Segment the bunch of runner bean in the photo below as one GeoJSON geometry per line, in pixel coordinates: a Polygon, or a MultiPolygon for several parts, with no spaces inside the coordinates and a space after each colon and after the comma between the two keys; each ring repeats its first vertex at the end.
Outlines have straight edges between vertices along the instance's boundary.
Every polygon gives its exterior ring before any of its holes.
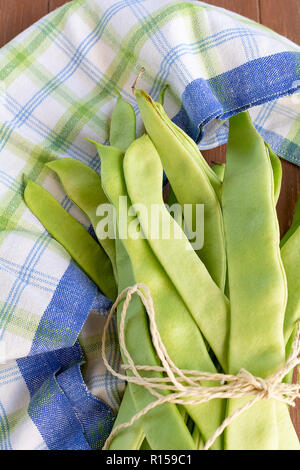
{"type": "MultiPolygon", "coordinates": [[[[300,313],[300,202],[297,207],[292,227],[280,243],[276,207],[281,185],[281,162],[258,133],[246,111],[229,119],[229,138],[225,165],[208,166],[194,141],[170,120],[163,108],[163,92],[158,102],[154,102],[143,90],[136,89],[135,94],[147,135],[136,138],[136,118],[132,106],[119,96],[112,115],[109,146],[95,142],[101,162],[101,177],[87,165],[74,159],[62,158],[45,165],[57,174],[68,196],[89,218],[98,238],[99,243],[42,187],[28,179],[24,195],[26,203],[52,236],[63,246],[106,296],[113,300],[126,287],[141,283],[149,288],[154,305],[156,322],[161,338],[172,361],[181,369],[236,374],[243,368],[264,379],[281,367],[289,353],[295,336],[300,313]],[[184,224],[186,233],[192,232],[198,203],[204,205],[204,246],[193,250],[186,236],[163,238],[162,233],[168,225],[175,234],[183,231],[183,226],[175,220],[164,204],[162,188],[164,170],[170,185],[170,202],[177,202],[182,208],[189,203],[192,208],[192,217],[184,224]],[[114,238],[106,238],[103,217],[97,210],[101,204],[112,204],[118,218],[122,209],[120,196],[126,196],[127,227],[138,216],[139,229],[134,237],[127,233],[121,237],[117,223],[114,238]],[[152,228],[147,216],[153,204],[160,208],[160,217],[152,228]],[[141,203],[149,211],[131,212],[130,207],[141,203]]],[[[110,449],[200,449],[225,419],[244,404],[249,398],[213,399],[199,405],[180,405],[165,403],[150,411],[131,426],[117,433],[110,443],[110,449]]],[[[287,404],[270,399],[260,401],[232,422],[212,445],[211,449],[299,449],[299,442],[291,421],[287,404]]],[[[141,300],[135,295],[129,304],[125,326],[126,346],[135,364],[161,366],[152,343],[147,316],[141,300]]],[[[114,426],[131,421],[132,417],[155,399],[149,390],[128,382],[114,426]]],[[[151,372],[151,376],[162,377],[162,372],[151,372]]],[[[117,311],[120,324],[120,306],[117,311]]],[[[283,380],[291,381],[290,375],[283,380]]]]}

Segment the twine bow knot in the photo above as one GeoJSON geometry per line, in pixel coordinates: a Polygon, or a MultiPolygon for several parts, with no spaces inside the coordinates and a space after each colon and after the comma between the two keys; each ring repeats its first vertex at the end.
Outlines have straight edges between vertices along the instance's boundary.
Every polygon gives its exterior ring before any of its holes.
{"type": "Polygon", "coordinates": [[[237,376],[239,382],[244,382],[246,386],[249,385],[253,387],[253,389],[260,393],[263,393],[264,398],[269,399],[274,398],[274,385],[273,381],[269,380],[262,379],[261,377],[256,377],[248,371],[244,369],[241,369],[237,376]]]}

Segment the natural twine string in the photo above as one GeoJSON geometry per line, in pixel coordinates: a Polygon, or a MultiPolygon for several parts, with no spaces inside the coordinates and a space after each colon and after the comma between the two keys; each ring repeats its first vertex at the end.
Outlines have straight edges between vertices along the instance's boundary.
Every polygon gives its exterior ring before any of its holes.
{"type": "Polygon", "coordinates": [[[293,343],[291,354],[282,367],[275,373],[265,379],[253,376],[250,372],[243,369],[236,375],[204,372],[193,370],[184,370],[177,368],[169,356],[165,348],[156,325],[154,308],[149,289],[143,284],[139,283],[122,291],[113,305],[104,328],[102,343],[102,356],[107,369],[118,378],[143,387],[157,399],[135,414],[129,422],[121,424],[114,429],[106,441],[103,450],[108,449],[112,440],[119,431],[129,427],[140,418],[156,407],[165,403],[169,403],[185,405],[198,405],[218,398],[229,399],[227,398],[254,397],[231,415],[226,418],[205,445],[203,450],[208,450],[228,426],[240,415],[249,409],[258,401],[264,399],[273,399],[294,407],[296,398],[300,397],[300,384],[292,384],[282,383],[283,378],[293,369],[300,365],[300,329],[298,325],[297,334],[293,343]],[[140,298],[148,315],[153,346],[163,366],[154,366],[136,365],[128,352],[124,333],[127,310],[133,294],[137,294],[140,298]],[[106,334],[113,315],[125,295],[126,295],[121,314],[119,332],[121,348],[128,364],[121,367],[131,374],[129,375],[118,373],[109,364],[106,357],[106,334]],[[219,386],[207,387],[200,385],[204,381],[218,382],[219,386]],[[156,377],[150,377],[142,376],[139,371],[156,372],[156,377]]]}

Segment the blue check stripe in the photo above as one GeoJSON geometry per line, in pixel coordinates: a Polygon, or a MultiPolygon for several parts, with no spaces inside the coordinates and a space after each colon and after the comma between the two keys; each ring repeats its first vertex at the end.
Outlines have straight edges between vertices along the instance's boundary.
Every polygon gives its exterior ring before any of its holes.
{"type": "Polygon", "coordinates": [[[249,41],[249,37],[247,37],[248,35],[245,37],[246,36],[242,36],[240,37],[241,43],[243,47],[245,55],[245,60],[248,61],[254,58],[253,50],[251,46],[251,42],[249,41]]]}
{"type": "Polygon", "coordinates": [[[299,121],[300,123],[300,114],[290,108],[288,108],[277,101],[275,101],[273,110],[285,117],[289,118],[294,124],[295,121],[299,121]]]}
{"type": "MultiPolygon", "coordinates": [[[[27,280],[27,285],[35,286],[36,287],[47,292],[54,292],[55,289],[59,281],[59,279],[49,275],[46,273],[32,269],[31,268],[31,273],[29,278],[27,280]]],[[[17,277],[21,276],[23,272],[23,266],[20,264],[11,261],[11,260],[0,257],[0,270],[8,273],[17,277]]]]}
{"type": "Polygon", "coordinates": [[[17,194],[22,195],[23,193],[23,184],[19,182],[4,171],[2,170],[0,170],[0,183],[7,188],[17,194]]]}
{"type": "Polygon", "coordinates": [[[262,127],[272,112],[275,105],[276,101],[272,101],[268,103],[267,103],[263,106],[262,106],[260,111],[257,116],[254,123],[256,127],[262,127]]]}
{"type": "MultiPolygon", "coordinates": [[[[106,381],[107,379],[106,374],[96,374],[98,375],[94,375],[91,379],[87,381],[87,385],[90,390],[92,391],[97,390],[101,387],[105,387],[106,381]]],[[[116,377],[113,377],[112,382],[113,384],[114,382],[117,387],[121,386],[119,385],[125,383],[116,377]]]]}
{"type": "MultiPolygon", "coordinates": [[[[1,143],[0,148],[0,152],[4,148],[13,130],[22,125],[40,104],[62,84],[72,77],[81,64],[83,59],[100,39],[105,29],[112,17],[119,11],[129,5],[125,0],[125,2],[121,2],[109,8],[103,15],[95,28],[80,44],[66,66],[54,77],[49,81],[37,92],[33,96],[20,111],[16,115],[10,122],[6,122],[0,129],[0,139],[1,143]]],[[[137,3],[142,0],[131,0],[129,4],[137,3]]]]}
{"type": "Polygon", "coordinates": [[[5,385],[22,379],[22,376],[18,367],[17,366],[13,366],[1,370],[0,373],[0,387],[4,386],[5,385]]]}
{"type": "Polygon", "coordinates": [[[5,368],[0,369],[0,378],[1,378],[7,374],[8,373],[10,373],[14,371],[17,371],[18,369],[17,365],[11,365],[13,366],[9,366],[5,368]]]}
{"type": "MultiPolygon", "coordinates": [[[[131,8],[136,17],[143,26],[147,32],[150,40],[158,51],[163,57],[167,54],[171,46],[170,45],[164,35],[158,27],[156,30],[156,22],[154,17],[150,14],[145,5],[132,5],[131,8]],[[148,31],[148,27],[149,23],[153,25],[151,31],[148,31]],[[147,21],[145,18],[146,15],[147,21]]],[[[185,82],[186,86],[193,78],[183,63],[177,64],[175,61],[172,65],[175,71],[182,77],[185,82]]]]}
{"type": "MultiPolygon", "coordinates": [[[[255,38],[256,38],[257,34],[252,34],[254,35],[243,36],[242,41],[244,48],[245,54],[247,61],[253,60],[259,57],[259,50],[258,45],[255,38]]],[[[239,27],[240,23],[237,19],[234,23],[239,27]]]]}
{"type": "MultiPolygon", "coordinates": [[[[84,56],[79,68],[93,82],[99,86],[100,80],[104,80],[106,84],[107,90],[115,96],[114,88],[117,88],[120,92],[121,90],[115,82],[108,76],[103,72],[92,62],[88,58],[84,56]]],[[[50,28],[48,23],[41,23],[40,28],[43,31],[51,37],[58,48],[63,52],[70,58],[73,56],[76,49],[70,40],[52,24],[50,28]],[[56,33],[53,31],[56,30],[56,33]]],[[[134,106],[136,106],[136,101],[132,93],[129,93],[122,89],[123,97],[134,106]]]]}
{"type": "Polygon", "coordinates": [[[237,27],[223,30],[222,31],[195,42],[187,44],[188,43],[181,43],[170,49],[164,57],[161,63],[160,68],[155,78],[150,92],[151,96],[160,91],[160,90],[165,84],[171,68],[174,62],[185,55],[190,54],[198,55],[210,49],[212,49],[234,40],[239,39],[245,36],[250,37],[258,34],[246,28],[237,27]]]}
{"type": "MultiPolygon", "coordinates": [[[[24,122],[30,129],[34,131],[40,136],[47,140],[56,147],[58,152],[64,151],[68,157],[74,157],[79,160],[88,164],[90,164],[92,157],[89,153],[75,144],[63,137],[58,133],[51,129],[38,119],[32,115],[24,122]]],[[[21,111],[22,107],[10,94],[6,93],[5,96],[6,109],[13,114],[17,114],[21,111]]]]}

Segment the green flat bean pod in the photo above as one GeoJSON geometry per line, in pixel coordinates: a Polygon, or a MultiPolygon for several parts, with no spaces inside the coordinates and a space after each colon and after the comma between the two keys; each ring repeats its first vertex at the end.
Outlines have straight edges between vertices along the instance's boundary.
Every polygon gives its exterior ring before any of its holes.
{"type": "Polygon", "coordinates": [[[221,208],[217,196],[205,169],[207,166],[218,182],[218,189],[220,189],[221,182],[205,161],[197,148],[197,160],[193,158],[188,138],[181,133],[174,131],[173,124],[147,94],[141,90],[136,90],[135,93],[145,127],[160,156],[165,171],[178,201],[183,209],[185,204],[191,205],[193,213],[191,221],[185,220],[187,231],[191,234],[195,225],[197,204],[204,204],[205,217],[204,228],[204,245],[199,249],[195,249],[198,255],[205,265],[214,280],[220,288],[224,289],[226,277],[226,258],[223,223],[221,208]],[[200,166],[199,161],[204,162],[200,166]]]}
{"type": "Polygon", "coordinates": [[[225,164],[219,163],[215,163],[212,167],[212,169],[218,177],[221,182],[223,182],[225,170],[225,164]]]}
{"type": "Polygon", "coordinates": [[[118,148],[124,152],[125,152],[131,143],[135,140],[136,136],[136,118],[134,110],[130,104],[119,96],[119,97],[113,111],[111,121],[110,130],[110,134],[109,138],[111,146],[118,148]]]}
{"type": "MultiPolygon", "coordinates": [[[[146,418],[142,420],[144,432],[151,448],[160,450],[167,449],[195,449],[194,443],[177,407],[170,404],[164,404],[148,413],[146,418]],[[177,429],[175,433],[171,430],[177,429]]],[[[153,365],[158,365],[158,361],[149,338],[149,331],[146,323],[142,323],[146,316],[138,297],[134,296],[129,306],[125,335],[127,347],[133,359],[137,363],[153,365]],[[131,329],[128,321],[133,317],[135,322],[131,321],[131,329]],[[141,329],[136,329],[141,325],[141,329]]],[[[102,172],[102,184],[108,198],[115,206],[117,211],[117,218],[119,215],[119,197],[124,195],[124,183],[122,177],[122,166],[124,155],[119,149],[97,145],[97,149],[101,158],[102,172]]],[[[139,282],[136,278],[133,268],[131,258],[127,253],[129,239],[120,241],[116,240],[117,250],[117,258],[119,285],[119,290],[139,282]]],[[[135,387],[130,384],[134,403],[137,411],[142,409],[154,399],[144,387],[135,387]]],[[[136,245],[136,240],[134,240],[133,249],[137,259],[145,259],[139,257],[139,252],[136,245]]]]}
{"type": "Polygon", "coordinates": [[[284,321],[284,333],[285,343],[289,340],[296,323],[300,318],[300,278],[299,274],[300,268],[300,227],[298,227],[281,249],[281,254],[287,278],[288,286],[288,299],[284,321]]]}
{"type": "MultiPolygon", "coordinates": [[[[197,145],[181,128],[171,121],[163,107],[160,103],[156,103],[156,108],[160,115],[171,129],[181,143],[182,145],[186,147],[191,157],[202,169],[205,172],[220,201],[221,195],[221,182],[218,177],[212,169],[208,164],[202,155],[197,145]]],[[[135,93],[137,97],[144,96],[147,100],[149,97],[149,102],[153,103],[153,102],[148,94],[142,90],[136,90],[135,93]]]]}
{"type": "MultiPolygon", "coordinates": [[[[129,427],[124,430],[116,434],[109,447],[109,450],[139,450],[141,447],[145,439],[145,435],[142,426],[141,421],[139,420],[129,427]]],[[[118,426],[125,423],[129,422],[136,412],[136,410],[131,394],[129,385],[127,385],[120,405],[116,419],[114,425],[113,430],[118,426]]]]}
{"type": "Polygon", "coordinates": [[[283,247],[284,245],[293,234],[298,228],[300,225],[300,198],[299,196],[297,203],[293,219],[292,224],[290,228],[284,236],[281,241],[280,246],[283,247]]]}
{"type": "Polygon", "coordinates": [[[102,248],[90,235],[85,228],[66,211],[50,193],[41,186],[28,179],[24,193],[24,198],[26,203],[29,208],[40,221],[51,235],[68,251],[71,256],[107,297],[113,300],[116,298],[117,290],[111,264],[109,259],[102,248]]]}
{"type": "MultiPolygon", "coordinates": [[[[283,322],[287,299],[287,284],[279,249],[279,230],[276,216],[273,175],[269,157],[263,141],[252,124],[249,114],[245,112],[230,119],[226,164],[222,195],[223,210],[227,253],[230,303],[231,309],[229,351],[229,372],[236,374],[242,367],[257,375],[265,378],[281,366],[285,357],[285,347],[283,337],[283,322]]],[[[278,445],[278,430],[276,418],[276,404],[270,400],[259,402],[233,422],[225,432],[225,449],[276,449],[278,445]]],[[[248,400],[242,399],[229,399],[228,404],[228,416],[248,400]]]]}
{"type": "Polygon", "coordinates": [[[280,159],[272,149],[267,143],[265,143],[269,156],[272,168],[274,181],[274,193],[275,203],[277,203],[279,198],[281,188],[282,178],[282,166],[280,160],[280,159]]]}
{"type": "MultiPolygon", "coordinates": [[[[194,253],[193,250],[187,251],[187,240],[178,240],[174,238],[162,239],[160,227],[158,227],[158,237],[152,223],[148,219],[148,214],[151,214],[151,205],[159,206],[161,219],[171,221],[172,227],[170,233],[172,234],[172,228],[176,226],[182,235],[182,230],[169,214],[164,205],[161,194],[162,174],[162,166],[156,150],[148,136],[144,136],[134,142],[125,154],[124,165],[125,180],[131,202],[135,205],[142,204],[147,211],[138,214],[142,229],[153,251],[176,287],[179,294],[186,293],[187,289],[181,286],[184,280],[184,286],[190,285],[191,280],[186,270],[187,265],[193,278],[194,274],[197,279],[193,285],[194,291],[189,290],[191,297],[187,303],[187,295],[184,299],[185,303],[189,308],[193,301],[197,303],[199,319],[204,312],[206,299],[203,294],[204,290],[206,296],[219,294],[223,301],[222,308],[226,311],[224,296],[211,279],[204,266],[194,253]],[[174,272],[182,272],[179,282],[175,283],[174,272]],[[202,278],[197,277],[198,263],[202,269],[202,278]],[[191,261],[190,254],[195,263],[186,264],[191,261]],[[171,257],[176,252],[176,259],[171,257]],[[194,298],[199,296],[199,302],[194,298]],[[154,235],[153,240],[149,233],[154,235]],[[182,265],[183,259],[187,260],[182,265]]],[[[196,421],[192,408],[189,412],[206,439],[210,436],[206,429],[208,429],[217,407],[217,401],[199,407],[198,417],[196,421]]],[[[203,358],[199,357],[198,370],[211,370],[212,364],[207,354],[203,358]]],[[[213,335],[218,336],[216,327],[213,335]]],[[[189,367],[197,367],[191,363],[189,367]]],[[[210,428],[211,436],[214,429],[210,428]]],[[[226,328],[226,315],[225,324],[222,328],[226,328]]],[[[199,356],[201,355],[198,346],[199,356]]],[[[202,349],[205,347],[204,342],[202,349]]]]}
{"type": "MultiPolygon", "coordinates": [[[[156,259],[146,241],[139,236],[133,239],[129,235],[121,240],[130,258],[135,281],[144,283],[149,287],[154,303],[157,325],[163,341],[172,360],[181,368],[195,368],[210,364],[211,370],[215,370],[212,362],[208,354],[200,332],[185,305],[163,269],[156,259]],[[198,351],[197,355],[190,355],[191,344],[198,351]],[[189,338],[188,345],[185,338],[189,338]]],[[[111,150],[100,148],[99,152],[102,164],[102,182],[105,192],[117,209],[118,217],[120,212],[119,202],[119,195],[127,196],[126,188],[123,173],[123,155],[112,155],[111,150]],[[115,187],[119,183],[119,188],[115,187]]],[[[213,407],[211,402],[208,406],[192,406],[186,407],[188,412],[201,428],[207,440],[221,422],[224,412],[222,403],[216,400],[213,407]],[[205,419],[205,409],[207,415],[205,419]]],[[[161,425],[169,439],[173,429],[169,422],[165,421],[161,425]]],[[[151,449],[157,449],[157,442],[154,446],[145,426],[145,433],[151,449]]],[[[144,422],[144,426],[150,425],[151,421],[147,415],[144,422]]],[[[220,439],[215,443],[214,448],[222,448],[220,439]]],[[[159,440],[159,448],[164,448],[161,434],[159,440]]],[[[129,228],[131,219],[135,221],[135,217],[130,217],[127,222],[129,228]]],[[[130,206],[130,199],[128,198],[127,212],[130,206]]],[[[131,151],[131,145],[126,154],[131,151]]]]}
{"type": "Polygon", "coordinates": [[[55,172],[58,176],[68,196],[87,216],[90,220],[99,241],[112,263],[115,279],[117,278],[115,244],[113,239],[105,238],[105,234],[99,232],[99,222],[102,218],[97,215],[97,209],[102,204],[108,204],[108,201],[102,189],[100,176],[92,169],[87,165],[77,160],[70,158],[63,158],[47,163],[46,166],[55,172]]]}
{"type": "MultiPolygon", "coordinates": [[[[277,202],[280,194],[282,179],[282,166],[279,158],[268,144],[265,143],[269,154],[270,160],[272,167],[274,179],[274,193],[275,201],[277,202]]],[[[225,170],[225,163],[215,163],[212,167],[212,169],[217,175],[221,182],[223,182],[225,170]]]]}
{"type": "Polygon", "coordinates": [[[156,233],[156,227],[152,227],[148,220],[148,214],[151,214],[151,205],[155,204],[159,208],[160,224],[157,231],[160,235],[170,227],[171,238],[166,239],[147,236],[148,242],[190,311],[203,334],[213,350],[224,370],[226,370],[227,352],[228,313],[229,307],[228,301],[221,290],[213,281],[204,265],[194,252],[181,228],[170,215],[164,204],[161,191],[162,177],[162,165],[158,153],[148,136],[143,136],[132,144],[125,155],[124,168],[127,189],[131,200],[133,204],[141,203],[147,208],[147,214],[142,211],[138,215],[144,233],[156,233]]]}
{"type": "MultiPolygon", "coordinates": [[[[163,450],[166,445],[167,449],[171,448],[180,449],[190,449],[194,446],[184,420],[178,409],[175,405],[165,404],[148,413],[146,417],[140,420],[149,445],[154,449],[163,450]],[[168,427],[161,428],[163,422],[167,422],[169,426],[178,430],[178,434],[172,436],[168,436],[169,431],[168,427]]],[[[154,351],[150,337],[147,320],[143,305],[138,297],[134,295],[127,311],[127,320],[125,324],[125,335],[127,347],[136,364],[161,365],[154,351]]],[[[119,277],[119,292],[129,285],[133,285],[136,283],[130,259],[121,240],[116,239],[117,257],[117,261],[119,277]]],[[[144,388],[129,383],[132,398],[137,412],[153,401],[153,396],[144,388]]],[[[163,375],[159,373],[148,373],[147,376],[158,377],[163,375]]],[[[118,309],[118,326],[120,321],[121,304],[118,309]]],[[[121,430],[119,440],[123,434],[121,430]]]]}

